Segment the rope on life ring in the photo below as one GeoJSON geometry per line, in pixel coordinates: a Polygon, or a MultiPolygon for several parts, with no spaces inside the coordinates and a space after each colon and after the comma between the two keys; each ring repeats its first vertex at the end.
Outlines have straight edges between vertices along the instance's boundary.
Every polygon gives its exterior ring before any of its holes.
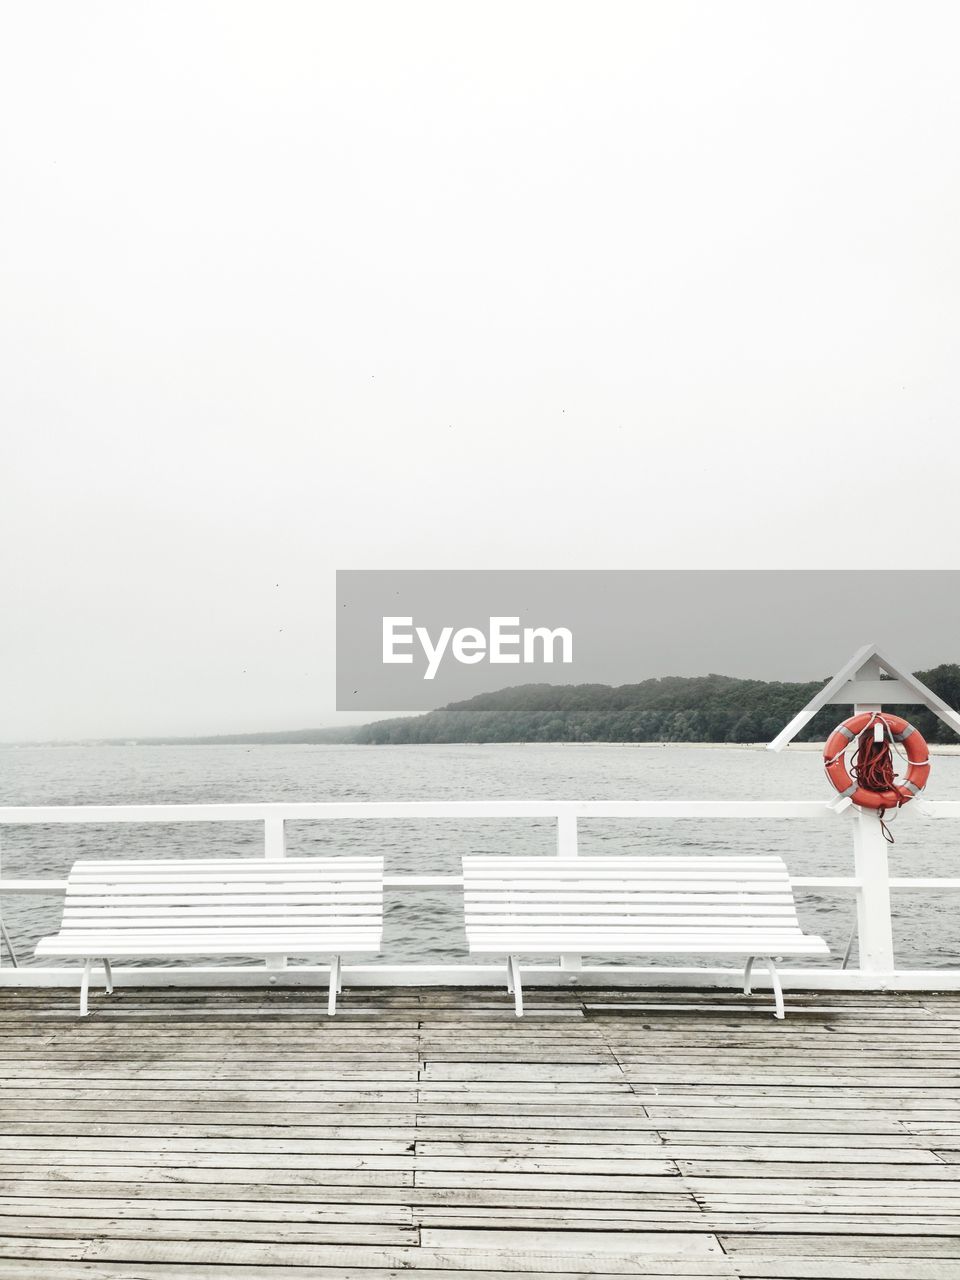
{"type": "Polygon", "coordinates": [[[883,820],[887,810],[896,810],[923,790],[928,780],[930,767],[927,743],[917,729],[899,716],[877,712],[863,712],[845,721],[835,729],[826,742],[823,753],[825,770],[830,781],[841,796],[849,796],[853,803],[862,808],[877,810],[885,836],[892,844],[893,838],[883,820]],[[902,782],[898,783],[893,760],[894,749],[907,761],[908,767],[902,782]],[[857,745],[848,770],[845,758],[846,751],[855,740],[857,745]]]}

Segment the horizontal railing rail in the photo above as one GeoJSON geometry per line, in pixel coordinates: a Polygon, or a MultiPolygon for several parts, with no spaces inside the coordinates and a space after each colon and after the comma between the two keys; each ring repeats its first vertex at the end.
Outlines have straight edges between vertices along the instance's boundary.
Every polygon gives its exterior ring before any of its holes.
{"type": "MultiPolygon", "coordinates": [[[[0,893],[30,896],[47,896],[65,893],[67,886],[67,879],[5,879],[0,879],[0,893]]],[[[463,877],[454,875],[419,876],[404,875],[384,875],[384,888],[408,888],[431,887],[455,889],[463,886],[463,877]]],[[[926,891],[945,889],[960,890],[960,878],[904,878],[890,877],[889,882],[891,889],[926,891]]],[[[796,888],[820,888],[857,890],[862,883],[855,877],[822,877],[790,876],[791,885],[796,888]]]]}
{"type": "MultiPolygon", "coordinates": [[[[960,931],[958,931],[958,969],[904,970],[896,967],[893,953],[891,892],[960,891],[960,877],[890,877],[887,850],[876,814],[836,802],[795,800],[509,800],[279,802],[52,806],[38,805],[0,807],[0,829],[20,826],[203,823],[262,823],[264,858],[275,859],[286,857],[287,822],[522,819],[549,820],[556,825],[556,855],[567,857],[579,855],[579,822],[594,819],[778,819],[830,824],[847,822],[853,831],[854,875],[790,876],[796,889],[852,893],[856,900],[860,966],[858,970],[784,969],[788,985],[865,987],[875,985],[916,989],[921,982],[960,990],[960,931]]],[[[497,966],[465,964],[356,965],[350,970],[354,982],[500,981],[497,966]]],[[[120,981],[250,981],[260,970],[232,966],[186,965],[168,969],[141,967],[116,969],[120,981]]],[[[616,968],[628,981],[640,974],[660,980],[706,979],[724,986],[732,976],[730,970],[623,965],[616,968]]],[[[14,970],[0,962],[0,983],[48,985],[52,981],[76,981],[76,968],[35,965],[14,970]]],[[[384,887],[401,892],[430,888],[457,890],[464,883],[460,874],[387,874],[384,887]]],[[[557,966],[541,965],[533,981],[578,981],[602,972],[606,982],[614,972],[611,967],[584,969],[581,956],[566,955],[557,966]]],[[[62,877],[8,878],[0,874],[0,895],[62,895],[68,882],[62,877]]],[[[960,802],[918,800],[906,811],[915,820],[960,817],[960,802]]],[[[268,981],[278,981],[277,968],[284,968],[283,981],[308,980],[311,973],[327,971],[308,964],[286,969],[284,961],[267,961],[268,981]]]]}
{"type": "Polygon", "coordinates": [[[567,820],[582,817],[757,817],[829,819],[837,813],[836,803],[800,800],[674,800],[549,800],[351,801],[102,805],[26,806],[0,806],[0,825],[47,823],[166,823],[171,822],[357,819],[374,819],[547,817],[567,820]]]}

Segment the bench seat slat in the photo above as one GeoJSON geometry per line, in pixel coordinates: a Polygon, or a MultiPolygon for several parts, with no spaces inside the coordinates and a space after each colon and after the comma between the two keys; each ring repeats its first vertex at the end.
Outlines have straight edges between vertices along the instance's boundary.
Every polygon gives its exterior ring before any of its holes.
{"type": "Polygon", "coordinates": [[[199,895],[226,891],[267,892],[306,891],[323,893],[338,892],[343,888],[369,892],[377,890],[380,882],[376,879],[345,876],[338,880],[327,877],[283,877],[240,877],[235,880],[221,874],[214,878],[194,879],[184,876],[169,875],[165,878],[108,880],[88,878],[72,881],[77,892],[92,894],[104,892],[123,894],[148,894],[153,892],[188,891],[199,895]]]}
{"type": "MultiPolygon", "coordinates": [[[[281,906],[259,907],[255,904],[239,904],[231,906],[206,905],[189,913],[191,919],[203,918],[213,925],[241,918],[255,920],[275,919],[282,922],[310,920],[328,924],[333,920],[344,918],[380,918],[375,904],[345,904],[338,906],[300,906],[285,908],[281,906]]],[[[63,926],[89,923],[105,919],[144,923],[152,919],[160,923],[171,923],[184,917],[180,905],[131,907],[124,904],[115,910],[107,908],[67,908],[63,915],[63,926]]]]}
{"type": "MultiPolygon", "coordinates": [[[[604,858],[581,855],[570,857],[545,854],[534,858],[511,858],[516,875],[542,872],[545,866],[556,863],[559,870],[582,870],[587,866],[597,874],[622,874],[627,871],[640,875],[647,873],[662,874],[678,873],[691,874],[707,872],[719,875],[726,875],[744,872],[752,876],[778,875],[783,873],[784,865],[782,859],[729,859],[720,855],[704,859],[681,857],[674,859],[669,858],[622,855],[612,858],[604,858]],[[617,865],[625,856],[631,864],[628,868],[617,865]]],[[[501,875],[507,872],[501,857],[485,858],[468,854],[477,875],[501,875]]]]}
{"type": "Polygon", "coordinates": [[[604,916],[585,913],[579,916],[567,915],[538,916],[528,919],[513,919],[508,917],[472,925],[471,933],[542,933],[546,930],[589,928],[594,933],[627,929],[632,933],[679,933],[722,934],[727,937],[734,933],[749,935],[762,932],[802,934],[791,921],[765,918],[756,920],[728,919],[701,919],[694,915],[686,915],[666,920],[657,916],[648,920],[636,920],[627,915],[604,916]]]}
{"type": "Polygon", "coordinates": [[[121,916],[103,915],[85,919],[66,918],[60,928],[60,933],[90,933],[91,929],[121,929],[125,932],[135,929],[157,933],[162,929],[188,928],[205,929],[207,933],[214,933],[218,929],[316,929],[353,928],[379,924],[380,917],[367,911],[363,915],[294,916],[290,920],[281,915],[193,915],[189,916],[165,915],[121,916]]]}
{"type": "Polygon", "coordinates": [[[780,956],[787,954],[794,955],[829,956],[829,949],[826,945],[814,946],[798,942],[791,946],[758,940],[756,946],[730,942],[705,944],[700,939],[672,940],[668,943],[652,940],[632,938],[622,940],[603,938],[587,939],[575,937],[536,942],[525,938],[504,938],[491,943],[471,942],[471,952],[479,954],[516,955],[530,954],[549,955],[569,953],[603,955],[639,955],[656,954],[693,955],[733,955],[741,957],[753,954],[780,956]]]}
{"type": "Polygon", "coordinates": [[[232,873],[235,869],[239,874],[248,869],[274,868],[288,870],[305,869],[313,872],[336,871],[352,868],[368,873],[377,871],[375,864],[383,860],[372,855],[290,857],[274,860],[264,859],[262,852],[245,857],[235,855],[227,858],[211,859],[139,859],[79,859],[72,865],[79,876],[97,870],[110,873],[133,874],[145,869],[169,870],[173,866],[179,866],[190,872],[204,872],[210,869],[224,869],[232,873]]]}
{"type": "Polygon", "coordinates": [[[645,894],[657,893],[675,895],[679,894],[704,895],[718,893],[748,897],[770,895],[785,898],[792,897],[787,881],[754,885],[740,881],[717,883],[700,880],[688,882],[665,881],[637,883],[595,882],[583,879],[578,881],[570,881],[541,883],[529,882],[497,885],[470,883],[467,888],[471,896],[482,894],[486,897],[537,897],[550,896],[574,898],[582,894],[617,896],[628,893],[645,894]]]}
{"type": "Polygon", "coordinates": [[[268,899],[258,893],[240,893],[236,895],[212,897],[194,897],[186,893],[167,893],[162,897],[139,899],[121,895],[112,898],[107,895],[94,898],[70,899],[70,910],[115,910],[129,911],[173,909],[207,911],[219,904],[230,910],[262,905],[271,910],[282,910],[288,905],[309,909],[313,906],[331,905],[335,908],[378,908],[380,900],[379,892],[368,895],[348,895],[342,899],[332,893],[316,893],[310,897],[298,896],[289,901],[282,896],[268,899]]]}
{"type": "Polygon", "coordinates": [[[156,954],[156,946],[166,940],[173,942],[187,938],[202,942],[205,950],[215,952],[218,946],[222,949],[229,944],[231,953],[235,953],[240,939],[251,955],[257,955],[262,941],[286,942],[287,948],[292,954],[306,946],[310,949],[330,947],[333,938],[380,936],[378,928],[369,925],[356,928],[313,930],[292,933],[284,929],[260,930],[243,927],[231,931],[189,930],[178,932],[155,930],[136,931],[122,930],[96,930],[70,931],[56,936],[56,946],[60,949],[71,947],[76,955],[97,954],[96,947],[111,941],[116,944],[156,954]]]}
{"type": "Polygon", "coordinates": [[[506,896],[480,902],[471,897],[465,898],[465,909],[471,917],[481,918],[492,913],[511,912],[534,914],[553,911],[574,914],[579,910],[595,910],[601,912],[629,911],[644,914],[689,911],[699,914],[756,914],[775,913],[795,918],[795,905],[791,899],[781,897],[757,899],[747,896],[701,896],[678,893],[673,895],[658,895],[652,898],[629,895],[582,895],[577,898],[557,898],[548,894],[535,898],[506,896]]]}
{"type": "MultiPolygon", "coordinates": [[[[782,948],[792,943],[806,943],[807,935],[775,931],[771,933],[760,931],[750,934],[739,934],[730,932],[707,934],[703,932],[620,930],[595,929],[588,927],[578,930],[558,928],[536,932],[502,930],[474,933],[470,942],[491,946],[507,940],[547,948],[557,943],[560,950],[577,950],[569,945],[574,941],[589,942],[591,950],[603,949],[622,950],[626,940],[642,949],[649,942],[683,941],[687,943],[720,943],[747,949],[747,955],[750,947],[778,946],[782,948]]],[[[816,939],[813,945],[816,950],[823,950],[822,940],[816,939]]]]}
{"type": "Polygon", "coordinates": [[[330,890],[346,884],[351,884],[361,888],[376,887],[379,882],[376,876],[362,876],[354,872],[344,872],[340,877],[328,876],[290,875],[279,872],[272,875],[265,874],[230,877],[228,872],[219,872],[215,875],[196,877],[176,873],[173,868],[164,875],[155,872],[148,877],[120,877],[90,876],[73,878],[79,891],[105,886],[118,890],[147,892],[154,886],[182,885],[200,892],[211,891],[223,886],[257,886],[272,887],[299,886],[330,890]]]}
{"type": "Polygon", "coordinates": [[[68,945],[44,947],[36,952],[41,956],[82,957],[86,955],[115,957],[142,957],[146,956],[169,957],[193,956],[219,958],[230,955],[247,956],[255,952],[257,957],[279,955],[338,955],[346,952],[375,954],[380,950],[381,941],[378,935],[368,938],[332,937],[320,940],[313,944],[291,947],[288,940],[274,941],[258,940],[243,944],[242,940],[184,942],[165,939],[134,944],[104,940],[87,950],[68,945]]]}

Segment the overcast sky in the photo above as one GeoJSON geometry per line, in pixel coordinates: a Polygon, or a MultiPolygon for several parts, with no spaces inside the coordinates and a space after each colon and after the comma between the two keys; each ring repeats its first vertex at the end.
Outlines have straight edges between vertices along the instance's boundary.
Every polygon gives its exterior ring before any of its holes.
{"type": "MultiPolygon", "coordinates": [[[[3,452],[0,739],[267,729],[334,722],[334,571],[338,568],[957,567],[957,338],[960,331],[960,79],[955,68],[960,12],[952,3],[455,3],[48,2],[33,0],[0,8],[0,321],[3,452]]],[[[851,607],[896,607],[868,598],[851,607]]]]}

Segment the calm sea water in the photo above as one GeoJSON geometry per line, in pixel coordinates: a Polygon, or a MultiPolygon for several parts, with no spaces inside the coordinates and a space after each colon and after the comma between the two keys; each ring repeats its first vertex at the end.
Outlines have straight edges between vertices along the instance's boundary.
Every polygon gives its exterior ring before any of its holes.
{"type": "MultiPolygon", "coordinates": [[[[818,799],[831,796],[817,752],[677,746],[499,745],[385,746],[64,747],[0,749],[0,803],[42,805],[354,800],[775,798],[818,799]]],[[[581,822],[581,852],[590,853],[707,854],[777,852],[796,875],[852,874],[850,825],[841,819],[827,827],[801,820],[688,819],[647,821],[593,820],[581,822]]],[[[286,824],[290,854],[382,853],[393,873],[457,872],[463,853],[555,852],[555,825],[548,820],[445,820],[399,821],[347,821],[286,824]]],[[[77,857],[260,856],[262,824],[174,824],[103,827],[59,826],[4,828],[1,867],[5,877],[64,877],[77,857]]],[[[426,889],[389,894],[383,960],[450,961],[467,958],[457,891],[426,889]]],[[[960,967],[960,894],[910,894],[895,895],[895,933],[899,963],[912,966],[960,967]]],[[[960,822],[922,820],[907,808],[897,818],[890,866],[894,875],[960,875],[960,822]]],[[[799,894],[803,926],[826,937],[839,964],[855,914],[852,895],[799,894]]],[[[40,936],[57,928],[59,899],[7,897],[2,912],[23,960],[40,936]]],[[[960,755],[937,756],[927,795],[943,799],[960,797],[960,755]]]]}

